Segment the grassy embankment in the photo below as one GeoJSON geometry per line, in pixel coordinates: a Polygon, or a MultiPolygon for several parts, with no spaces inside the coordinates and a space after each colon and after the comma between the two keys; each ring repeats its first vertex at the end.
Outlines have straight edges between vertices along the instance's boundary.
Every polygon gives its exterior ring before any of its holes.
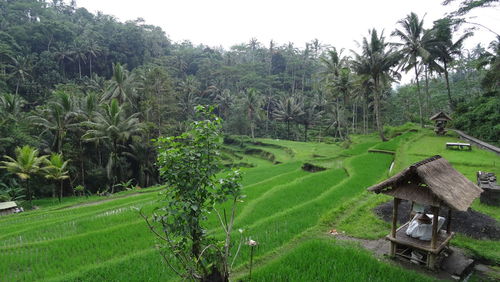
{"type": "MultiPolygon", "coordinates": [[[[386,177],[393,155],[366,152],[369,148],[397,151],[394,173],[416,158],[422,158],[413,146],[428,138],[420,133],[411,132],[381,144],[375,136],[354,136],[352,149],[342,150],[338,145],[270,140],[257,140],[265,144],[245,142],[241,144],[225,146],[225,158],[231,162],[247,164],[254,167],[244,169],[243,185],[247,198],[238,207],[237,228],[245,228],[245,234],[260,243],[254,258],[255,279],[268,281],[288,277],[311,279],[324,275],[338,281],[354,281],[368,277],[392,280],[405,276],[408,281],[425,279],[421,275],[391,267],[355,246],[326,241],[323,234],[332,226],[356,236],[375,239],[387,234],[390,226],[373,215],[370,208],[388,198],[367,194],[365,188],[386,177]],[[305,172],[300,168],[305,161],[330,169],[315,173],[305,172]],[[300,270],[313,267],[309,275],[300,270]],[[286,266],[293,266],[295,271],[286,276],[290,269],[286,266]]],[[[68,206],[87,201],[91,203],[99,198],[68,198],[61,204],[50,205],[52,200],[37,201],[42,208],[36,211],[0,218],[0,281],[29,281],[38,280],[61,281],[93,281],[97,280],[118,281],[152,281],[177,279],[165,266],[154,248],[155,241],[134,208],[142,208],[146,211],[151,211],[156,204],[158,187],[153,192],[149,189],[122,193],[107,201],[67,208],[68,206]]],[[[246,275],[250,249],[244,246],[237,261],[236,275],[246,275]]],[[[216,219],[212,215],[205,224],[210,233],[221,235],[216,219]]],[[[482,243],[459,238],[458,242],[471,243],[483,256],[488,250],[477,247],[482,243]]],[[[484,211],[498,215],[498,210],[474,205],[484,211]]],[[[493,164],[484,161],[477,164],[490,164],[485,170],[498,167],[493,164]]],[[[435,152],[431,150],[424,153],[431,155],[435,152]]],[[[484,154],[474,149],[473,154],[484,154]]]]}
{"type": "MultiPolygon", "coordinates": [[[[418,133],[408,132],[387,142],[379,144],[373,148],[395,152],[395,163],[390,175],[395,174],[413,163],[434,155],[440,155],[447,159],[456,169],[472,181],[476,183],[476,172],[480,170],[494,172],[498,175],[500,174],[500,158],[493,153],[475,148],[471,151],[446,150],[445,142],[456,142],[460,140],[451,135],[439,137],[429,130],[425,130],[418,133]]],[[[370,239],[375,239],[387,235],[390,230],[390,224],[381,220],[370,211],[378,205],[392,199],[388,196],[365,193],[344,208],[326,217],[324,221],[328,227],[333,226],[355,237],[370,239]]],[[[484,259],[500,264],[500,245],[498,241],[474,239],[458,233],[453,240],[452,244],[466,249],[474,256],[479,259],[484,259]]],[[[500,216],[500,208],[481,204],[478,199],[473,203],[472,208],[499,220],[500,216]]]]}

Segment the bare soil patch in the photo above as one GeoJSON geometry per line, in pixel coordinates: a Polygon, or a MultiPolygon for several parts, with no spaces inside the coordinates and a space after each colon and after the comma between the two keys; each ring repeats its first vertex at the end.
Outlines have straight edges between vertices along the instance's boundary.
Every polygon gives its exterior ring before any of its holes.
{"type": "MultiPolygon", "coordinates": [[[[453,211],[451,226],[452,231],[463,234],[476,239],[500,240],[500,223],[493,218],[489,216],[471,209],[465,212],[453,211]]],[[[391,201],[380,205],[373,210],[379,217],[388,222],[392,222],[392,217],[393,201],[391,201]]],[[[410,201],[402,201],[399,206],[398,213],[398,222],[401,224],[406,223],[409,219],[409,213],[411,206],[410,201]]],[[[440,215],[446,217],[448,212],[444,209],[441,208],[440,215]]],[[[430,213],[430,210],[425,212],[430,213]]]]}

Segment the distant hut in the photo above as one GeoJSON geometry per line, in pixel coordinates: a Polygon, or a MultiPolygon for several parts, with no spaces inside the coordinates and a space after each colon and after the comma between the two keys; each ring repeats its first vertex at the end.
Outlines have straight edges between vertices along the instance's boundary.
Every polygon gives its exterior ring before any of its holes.
{"type": "Polygon", "coordinates": [[[386,237],[391,243],[390,255],[403,257],[408,259],[426,264],[428,268],[434,269],[436,265],[436,260],[453,236],[451,229],[452,210],[465,211],[469,208],[474,199],[478,197],[483,190],[453,168],[448,161],[437,155],[414,164],[388,179],[367,189],[372,192],[386,194],[394,197],[392,228],[391,233],[386,237]],[[419,214],[397,229],[398,207],[401,200],[407,200],[412,202],[412,208],[430,206],[432,214],[419,214]],[[433,218],[426,224],[428,238],[424,239],[415,238],[409,229],[414,227],[415,220],[418,215],[423,215],[433,218]],[[438,216],[441,208],[445,208],[448,212],[446,219],[438,216]],[[442,225],[446,221],[446,231],[438,229],[438,224],[442,225]],[[414,254],[423,254],[422,257],[414,256],[414,254]]]}
{"type": "Polygon", "coordinates": [[[6,215],[10,214],[15,213],[18,208],[16,203],[12,201],[8,202],[4,202],[0,203],[0,216],[6,215]]]}
{"type": "Polygon", "coordinates": [[[430,116],[430,120],[435,121],[435,127],[434,131],[439,135],[443,135],[447,132],[445,128],[447,123],[447,122],[453,120],[447,114],[441,111],[431,117],[430,116]]]}

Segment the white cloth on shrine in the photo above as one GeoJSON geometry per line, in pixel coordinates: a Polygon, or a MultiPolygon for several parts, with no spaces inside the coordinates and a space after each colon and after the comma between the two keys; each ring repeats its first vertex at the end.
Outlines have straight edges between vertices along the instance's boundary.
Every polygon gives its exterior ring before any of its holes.
{"type": "MultiPolygon", "coordinates": [[[[430,224],[424,224],[419,222],[418,219],[421,215],[417,214],[411,221],[405,233],[411,237],[416,238],[420,240],[427,241],[431,240],[432,236],[432,223],[430,224]]],[[[445,221],[444,217],[439,216],[438,219],[438,223],[437,230],[439,231],[440,229],[443,225],[445,221]]],[[[429,218],[433,219],[433,215],[431,214],[426,214],[429,218]]]]}

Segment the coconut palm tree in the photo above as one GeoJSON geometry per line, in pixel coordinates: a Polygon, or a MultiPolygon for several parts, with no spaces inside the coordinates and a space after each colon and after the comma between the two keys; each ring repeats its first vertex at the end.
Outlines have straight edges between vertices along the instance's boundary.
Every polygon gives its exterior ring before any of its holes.
{"type": "Polygon", "coordinates": [[[76,120],[77,112],[75,109],[74,102],[71,95],[65,92],[56,92],[55,95],[56,100],[48,103],[48,107],[44,109],[37,115],[31,117],[31,118],[35,125],[41,126],[44,130],[42,134],[47,131],[51,132],[54,137],[52,144],[52,148],[55,152],[62,153],[63,142],[68,130],[77,125],[76,120]]]}
{"type": "Polygon", "coordinates": [[[216,104],[217,102],[218,111],[220,116],[225,119],[228,118],[230,110],[234,104],[234,98],[231,93],[229,89],[224,89],[216,94],[214,101],[216,104]]]}
{"type": "Polygon", "coordinates": [[[299,116],[299,122],[303,124],[304,126],[304,142],[308,142],[308,129],[322,118],[323,112],[324,111],[319,110],[319,106],[317,105],[313,99],[306,99],[306,101],[303,106],[303,114],[299,116]]]}
{"type": "Polygon", "coordinates": [[[423,25],[423,18],[421,21],[416,14],[412,12],[403,19],[399,20],[398,23],[403,29],[397,29],[392,32],[392,36],[398,37],[402,42],[392,44],[398,47],[401,54],[400,68],[406,72],[412,69],[414,70],[417,87],[418,101],[420,121],[422,127],[424,126],[423,111],[423,100],[420,88],[419,77],[419,68],[423,61],[427,60],[430,56],[430,52],[427,49],[430,42],[434,40],[431,31],[424,30],[423,25]]]}
{"type": "Polygon", "coordinates": [[[454,111],[455,103],[451,95],[451,92],[449,80],[449,70],[450,64],[454,61],[455,57],[460,55],[463,43],[466,39],[474,34],[471,32],[467,32],[454,42],[453,41],[453,34],[451,28],[453,24],[452,19],[444,18],[434,22],[433,32],[435,33],[436,43],[433,51],[437,58],[443,65],[442,65],[446,83],[448,97],[450,109],[454,111]]]}
{"type": "Polygon", "coordinates": [[[74,58],[78,63],[79,77],[81,80],[82,76],[82,72],[81,67],[82,61],[84,64],[87,58],[87,51],[86,47],[83,43],[79,42],[80,43],[75,43],[72,47],[72,54],[74,58]]]}
{"type": "Polygon", "coordinates": [[[376,30],[372,29],[369,33],[369,40],[364,36],[361,47],[361,55],[353,51],[354,59],[351,63],[354,69],[358,74],[370,76],[373,81],[374,87],[373,95],[374,97],[374,110],[377,130],[379,133],[380,137],[384,142],[386,139],[383,133],[383,125],[380,108],[381,104],[381,99],[384,88],[395,78],[399,78],[399,74],[393,69],[399,62],[400,56],[398,52],[389,46],[389,45],[385,40],[383,33],[379,36],[376,30]]]}
{"type": "Polygon", "coordinates": [[[143,130],[143,124],[138,120],[139,113],[135,113],[127,116],[124,107],[119,105],[118,100],[114,99],[108,104],[102,104],[102,112],[97,112],[92,120],[82,123],[89,128],[87,131],[82,137],[83,140],[91,142],[101,142],[107,145],[110,149],[110,153],[106,167],[107,176],[111,183],[111,187],[113,187],[117,180],[117,174],[116,172],[120,165],[120,149],[130,142],[132,136],[137,135],[143,130]]]}
{"type": "Polygon", "coordinates": [[[200,96],[198,95],[199,91],[199,82],[195,76],[189,76],[186,77],[183,81],[181,81],[178,88],[180,93],[178,97],[178,104],[181,110],[185,115],[188,120],[194,116],[195,112],[194,108],[198,104],[200,100],[200,96]]]}
{"type": "Polygon", "coordinates": [[[16,119],[22,112],[22,107],[24,106],[25,102],[19,95],[15,95],[7,93],[0,96],[0,113],[2,113],[3,117],[4,118],[9,117],[7,118],[16,119]]]}
{"type": "Polygon", "coordinates": [[[15,93],[17,96],[21,83],[24,82],[28,77],[32,77],[30,73],[33,67],[32,63],[33,59],[32,55],[28,56],[17,55],[17,56],[11,57],[11,64],[7,65],[7,68],[11,70],[9,75],[16,80],[16,88],[15,93]]]}
{"type": "MultiPolygon", "coordinates": [[[[69,178],[69,170],[68,172],[67,167],[69,160],[64,161],[62,154],[52,153],[49,158],[44,159],[45,166],[41,169],[45,175],[45,178],[57,181],[59,181],[60,187],[58,197],[59,202],[61,202],[63,192],[63,188],[64,180],[69,178]]],[[[55,197],[55,189],[52,190],[52,196],[55,197]]]]}
{"type": "Polygon", "coordinates": [[[65,61],[73,61],[73,57],[74,53],[73,54],[73,49],[66,44],[66,43],[63,42],[57,45],[57,46],[53,52],[54,56],[61,68],[63,77],[66,77],[66,74],[65,61]]]}
{"type": "Polygon", "coordinates": [[[91,39],[87,41],[86,45],[87,57],[89,60],[89,77],[92,77],[92,59],[97,57],[102,51],[102,49],[98,44],[96,40],[91,39]]]}
{"type": "Polygon", "coordinates": [[[277,102],[276,108],[273,113],[274,118],[279,121],[286,122],[287,126],[287,139],[291,140],[290,139],[290,122],[295,121],[299,121],[299,119],[304,113],[302,110],[303,105],[302,101],[297,98],[293,96],[287,96],[289,97],[284,97],[277,102]]]}
{"type": "MultiPolygon", "coordinates": [[[[155,174],[155,152],[154,147],[146,142],[134,142],[128,145],[127,150],[122,154],[132,159],[135,163],[135,172],[137,176],[137,184],[143,187],[147,187],[151,185],[152,179],[151,179],[155,174]]],[[[153,181],[157,181],[155,179],[153,181]]]]}
{"type": "Polygon", "coordinates": [[[257,117],[257,113],[260,108],[262,101],[260,94],[256,89],[252,88],[248,88],[247,90],[243,92],[243,108],[246,113],[248,120],[250,124],[250,128],[252,140],[256,139],[255,138],[254,132],[255,128],[255,122],[257,117]]]}
{"type": "Polygon", "coordinates": [[[17,175],[25,184],[26,191],[28,200],[31,207],[32,203],[32,192],[30,188],[29,181],[31,177],[39,172],[41,164],[43,163],[46,156],[38,156],[39,151],[31,146],[26,145],[22,147],[16,147],[15,152],[15,158],[8,156],[3,157],[7,160],[1,162],[2,164],[1,168],[7,169],[8,171],[17,175]]]}
{"type": "Polygon", "coordinates": [[[117,99],[121,103],[129,103],[135,107],[133,101],[135,94],[135,80],[133,76],[129,74],[129,72],[119,63],[113,64],[113,74],[109,86],[102,97],[100,102],[109,101],[113,99],[117,99]]]}

